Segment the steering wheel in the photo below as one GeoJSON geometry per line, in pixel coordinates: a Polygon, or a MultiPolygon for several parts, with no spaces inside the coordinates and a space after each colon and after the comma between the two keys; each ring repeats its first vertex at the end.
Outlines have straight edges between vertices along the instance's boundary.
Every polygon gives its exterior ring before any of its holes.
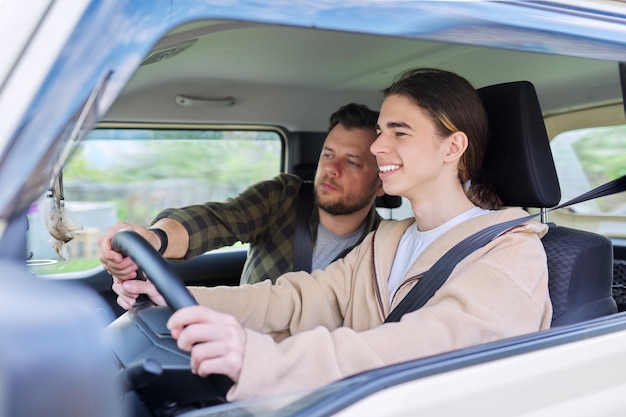
{"type": "Polygon", "coordinates": [[[151,302],[140,302],[108,326],[105,333],[108,338],[120,370],[119,377],[122,387],[126,390],[123,401],[133,408],[135,416],[173,416],[191,410],[226,402],[225,395],[234,382],[224,375],[211,375],[205,378],[194,375],[191,371],[189,353],[180,350],[167,328],[166,324],[173,311],[198,304],[195,299],[166,260],[144,239],[137,233],[128,229],[117,232],[111,240],[113,249],[132,259],[146,274],[165,300],[167,306],[156,306],[151,302]]]}
{"type": "Polygon", "coordinates": [[[111,243],[114,250],[126,256],[129,256],[146,274],[159,292],[164,298],[167,305],[174,311],[187,307],[197,305],[196,301],[177,275],[164,258],[144,239],[137,233],[129,229],[125,229],[117,232],[113,237],[111,243]]]}

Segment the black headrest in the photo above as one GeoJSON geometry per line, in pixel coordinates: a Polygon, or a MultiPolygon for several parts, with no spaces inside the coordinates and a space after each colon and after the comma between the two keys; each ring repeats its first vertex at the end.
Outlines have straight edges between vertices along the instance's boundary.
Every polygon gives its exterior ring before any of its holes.
{"type": "Polygon", "coordinates": [[[317,164],[313,163],[300,163],[293,166],[292,171],[293,174],[298,176],[304,180],[313,181],[316,173],[317,164]]]}
{"type": "Polygon", "coordinates": [[[561,197],[559,184],[540,105],[533,85],[525,80],[489,86],[477,89],[487,112],[490,130],[490,137],[481,172],[481,176],[495,186],[505,206],[514,206],[540,208],[549,208],[558,204],[561,197]]]}
{"type": "Polygon", "coordinates": [[[402,197],[398,196],[386,194],[381,195],[383,196],[376,197],[375,202],[376,207],[380,208],[393,209],[400,207],[402,204],[402,197]]]}

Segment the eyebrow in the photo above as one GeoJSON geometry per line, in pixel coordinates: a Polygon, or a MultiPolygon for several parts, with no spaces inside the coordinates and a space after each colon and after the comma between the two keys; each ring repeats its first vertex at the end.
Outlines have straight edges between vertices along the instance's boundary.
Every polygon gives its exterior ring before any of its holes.
{"type": "MultiPolygon", "coordinates": [[[[413,130],[410,125],[409,125],[405,122],[387,122],[386,127],[391,129],[396,128],[404,128],[408,129],[413,130]]],[[[380,129],[380,125],[378,123],[375,128],[380,129]]]]}

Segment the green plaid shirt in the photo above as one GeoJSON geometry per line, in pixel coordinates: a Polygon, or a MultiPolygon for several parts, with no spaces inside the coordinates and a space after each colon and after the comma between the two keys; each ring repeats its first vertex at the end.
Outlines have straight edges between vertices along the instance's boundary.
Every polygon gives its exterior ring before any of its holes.
{"type": "MultiPolygon", "coordinates": [[[[244,266],[240,283],[253,283],[268,279],[274,282],[282,274],[293,271],[296,218],[299,196],[302,181],[299,177],[289,174],[281,174],[270,180],[261,182],[250,187],[237,196],[222,203],[212,202],[175,209],[167,209],[158,214],[153,223],[162,218],[169,218],[180,222],[188,231],[190,238],[189,250],[183,259],[190,259],[209,250],[231,245],[239,241],[250,244],[247,260],[244,266]]],[[[358,243],[372,230],[378,226],[380,219],[375,207],[371,208],[365,230],[358,243]]],[[[319,221],[317,210],[313,210],[309,225],[314,242],[319,221]]],[[[338,258],[345,255],[348,251],[344,251],[338,258]]]]}

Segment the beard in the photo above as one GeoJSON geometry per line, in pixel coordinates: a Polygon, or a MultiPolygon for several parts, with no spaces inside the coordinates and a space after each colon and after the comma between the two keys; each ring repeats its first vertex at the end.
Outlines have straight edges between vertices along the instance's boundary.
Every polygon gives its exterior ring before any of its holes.
{"type": "Polygon", "coordinates": [[[315,190],[315,200],[318,207],[331,215],[349,215],[371,205],[375,195],[375,187],[372,185],[372,192],[363,195],[349,194],[347,196],[331,201],[320,193],[316,183],[315,190]]]}

